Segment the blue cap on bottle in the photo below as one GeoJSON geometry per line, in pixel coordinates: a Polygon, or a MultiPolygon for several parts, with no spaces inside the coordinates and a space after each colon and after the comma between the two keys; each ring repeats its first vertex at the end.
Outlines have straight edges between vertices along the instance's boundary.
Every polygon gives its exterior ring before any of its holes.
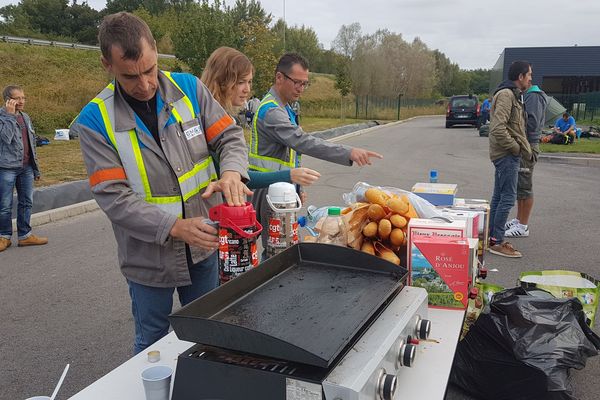
{"type": "Polygon", "coordinates": [[[300,227],[302,227],[306,226],[306,217],[304,216],[300,216],[298,219],[298,223],[300,227]]]}
{"type": "Polygon", "coordinates": [[[437,182],[438,176],[438,171],[436,170],[430,170],[429,174],[430,180],[430,182],[434,183],[437,182]]]}

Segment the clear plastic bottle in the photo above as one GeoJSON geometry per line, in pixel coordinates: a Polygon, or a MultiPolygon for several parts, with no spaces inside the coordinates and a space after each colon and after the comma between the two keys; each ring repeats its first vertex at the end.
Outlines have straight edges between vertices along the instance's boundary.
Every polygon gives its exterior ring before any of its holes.
{"type": "Polygon", "coordinates": [[[328,212],[329,207],[322,207],[318,208],[313,205],[307,207],[307,216],[300,216],[298,219],[299,226],[303,228],[312,236],[317,237],[319,233],[314,229],[319,220],[326,217],[328,212]]]}
{"type": "Polygon", "coordinates": [[[330,207],[328,210],[328,214],[323,223],[317,241],[318,243],[331,244],[347,247],[347,230],[341,215],[341,209],[338,207],[330,207]]]}

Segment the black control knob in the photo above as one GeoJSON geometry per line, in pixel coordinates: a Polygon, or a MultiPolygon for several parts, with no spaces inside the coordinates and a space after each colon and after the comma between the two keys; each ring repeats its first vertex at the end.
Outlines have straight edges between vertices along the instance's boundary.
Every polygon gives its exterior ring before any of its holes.
{"type": "Polygon", "coordinates": [[[400,355],[400,364],[403,366],[408,367],[412,367],[415,359],[417,346],[413,344],[408,343],[401,348],[400,355]]]}
{"type": "Polygon", "coordinates": [[[381,378],[379,384],[378,392],[380,400],[393,400],[397,386],[397,376],[390,374],[386,374],[384,373],[381,378]]]}
{"type": "Polygon", "coordinates": [[[420,319],[417,324],[417,334],[419,338],[420,339],[424,339],[422,340],[428,339],[430,333],[431,327],[431,321],[429,320],[424,319],[420,319]]]}

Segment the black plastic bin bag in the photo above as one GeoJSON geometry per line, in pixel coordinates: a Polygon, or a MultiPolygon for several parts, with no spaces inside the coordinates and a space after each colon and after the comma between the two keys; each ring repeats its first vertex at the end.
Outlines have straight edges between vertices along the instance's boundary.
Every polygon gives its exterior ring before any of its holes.
{"type": "Polygon", "coordinates": [[[488,400],[543,400],[574,399],[570,386],[569,372],[571,368],[583,369],[588,357],[597,355],[600,348],[600,339],[586,324],[582,306],[578,299],[558,299],[541,290],[527,291],[522,288],[514,288],[497,293],[458,346],[451,375],[451,382],[473,396],[488,400]]]}

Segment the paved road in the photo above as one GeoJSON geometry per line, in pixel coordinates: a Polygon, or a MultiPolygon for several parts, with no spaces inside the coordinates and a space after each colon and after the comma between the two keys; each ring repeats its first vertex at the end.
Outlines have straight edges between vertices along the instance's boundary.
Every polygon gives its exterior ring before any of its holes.
{"type": "MultiPolygon", "coordinates": [[[[36,232],[50,237],[50,245],[34,248],[11,248],[0,254],[0,312],[4,319],[0,325],[0,352],[2,362],[0,372],[0,399],[22,399],[29,396],[51,393],[66,363],[72,364],[58,399],[64,399],[88,385],[130,357],[133,327],[126,284],[116,265],[115,244],[110,224],[100,211],[91,213],[39,227],[36,232]]],[[[341,193],[348,192],[357,180],[409,189],[414,182],[428,179],[428,170],[434,168],[440,172],[440,182],[458,183],[460,197],[489,198],[491,194],[493,171],[487,156],[487,139],[479,137],[473,128],[443,129],[443,118],[420,119],[344,140],[347,144],[369,148],[383,153],[387,157],[370,168],[344,167],[305,157],[305,165],[320,170],[324,178],[308,189],[311,204],[320,205],[341,204],[341,193]]],[[[499,269],[487,280],[506,286],[514,285],[520,271],[545,268],[563,267],[586,272],[600,278],[600,250],[597,238],[600,215],[598,208],[600,168],[538,164],[535,177],[537,200],[531,225],[532,237],[514,241],[526,256],[520,260],[511,260],[489,255],[488,260],[491,267],[499,269]]],[[[575,393],[582,400],[600,399],[600,356],[589,360],[586,370],[574,372],[575,393]]],[[[468,399],[456,391],[451,391],[446,399],[468,399]]]]}

